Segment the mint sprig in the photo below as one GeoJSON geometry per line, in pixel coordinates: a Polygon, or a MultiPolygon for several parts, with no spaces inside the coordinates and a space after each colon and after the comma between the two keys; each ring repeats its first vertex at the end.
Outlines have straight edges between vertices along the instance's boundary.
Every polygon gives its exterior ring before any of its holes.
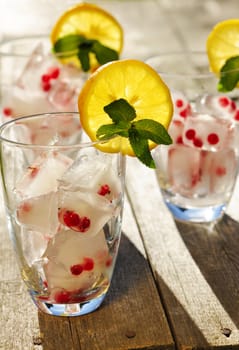
{"type": "Polygon", "coordinates": [[[239,56],[235,56],[228,59],[223,66],[220,71],[220,79],[217,87],[219,92],[228,92],[233,90],[236,86],[239,81],[239,56]]]}
{"type": "Polygon", "coordinates": [[[83,35],[75,34],[70,34],[57,40],[53,47],[53,52],[57,54],[61,54],[63,58],[64,57],[68,57],[77,56],[80,62],[83,71],[87,72],[90,68],[90,53],[94,54],[99,65],[102,65],[108,62],[120,59],[118,53],[114,50],[101,44],[98,40],[85,38],[83,35]]]}
{"type": "Polygon", "coordinates": [[[136,116],[136,112],[133,106],[130,105],[125,99],[121,98],[112,102],[104,107],[104,111],[109,115],[113,123],[101,126],[97,131],[96,135],[99,140],[105,140],[117,136],[128,138],[131,146],[137,158],[148,167],[152,168],[156,167],[149,148],[149,140],[150,140],[157,144],[163,144],[168,145],[172,143],[172,139],[163,125],[152,119],[142,119],[135,121],[136,116]]]}

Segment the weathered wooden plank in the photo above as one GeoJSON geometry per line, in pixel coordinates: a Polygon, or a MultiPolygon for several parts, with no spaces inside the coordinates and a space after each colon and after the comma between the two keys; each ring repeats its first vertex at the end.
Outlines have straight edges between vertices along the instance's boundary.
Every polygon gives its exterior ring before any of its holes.
{"type": "Polygon", "coordinates": [[[127,169],[127,186],[149,258],[161,293],[178,349],[207,349],[222,348],[226,346],[233,346],[239,349],[239,332],[238,328],[239,320],[239,274],[237,254],[239,248],[238,223],[227,217],[213,229],[209,229],[200,225],[189,225],[180,223],[176,226],[171,215],[163,204],[156,177],[153,171],[142,166],[133,159],[127,163],[132,163],[127,169]],[[229,338],[223,334],[223,328],[232,330],[229,338]]]}
{"type": "Polygon", "coordinates": [[[6,227],[6,217],[3,208],[3,202],[2,193],[0,187],[0,350],[41,350],[41,347],[34,343],[35,339],[39,333],[39,329],[37,315],[35,306],[32,303],[24,285],[20,278],[19,272],[16,261],[6,227]]]}
{"type": "MultiPolygon", "coordinates": [[[[192,258],[197,266],[207,285],[208,292],[202,297],[205,299],[204,314],[204,320],[213,319],[214,327],[209,324],[205,324],[205,328],[208,327],[206,334],[210,331],[212,336],[214,337],[213,341],[206,343],[206,347],[217,348],[233,345],[239,350],[239,332],[238,328],[239,322],[239,261],[238,257],[239,245],[239,238],[238,233],[239,227],[239,223],[234,221],[229,217],[225,215],[224,217],[214,228],[210,229],[197,225],[190,225],[178,222],[177,226],[184,243],[192,258]]],[[[201,337],[197,337],[195,343],[198,347],[205,342],[208,337],[205,340],[201,337]]],[[[181,338],[185,337],[182,330],[181,338]]]]}
{"type": "MultiPolygon", "coordinates": [[[[152,274],[144,255],[139,251],[143,248],[138,249],[131,240],[132,234],[137,228],[131,218],[126,213],[125,217],[124,230],[121,243],[115,272],[109,292],[102,306],[96,312],[80,317],[66,318],[50,316],[39,313],[39,322],[43,345],[43,350],[65,350],[67,345],[67,349],[71,350],[92,350],[96,349],[100,350],[161,349],[174,349],[174,344],[169,329],[160,301],[152,274]]],[[[130,213],[130,209],[126,202],[125,212],[130,213]]]]}

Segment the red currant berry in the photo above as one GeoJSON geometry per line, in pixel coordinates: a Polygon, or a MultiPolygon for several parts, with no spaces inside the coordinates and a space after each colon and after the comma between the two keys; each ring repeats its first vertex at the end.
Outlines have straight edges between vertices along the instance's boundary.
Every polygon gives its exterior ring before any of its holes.
{"type": "Polygon", "coordinates": [[[46,92],[48,92],[51,88],[51,84],[49,82],[46,82],[42,83],[42,90],[46,92]]]}
{"type": "Polygon", "coordinates": [[[70,269],[72,274],[77,276],[79,275],[83,272],[84,268],[81,264],[77,264],[70,267],[70,269]]]}
{"type": "Polygon", "coordinates": [[[89,271],[93,270],[94,266],[94,260],[92,258],[86,257],[84,259],[83,268],[84,270],[89,271]]]}
{"type": "Polygon", "coordinates": [[[176,140],[176,144],[183,144],[183,140],[182,136],[179,136],[176,140]]]}
{"type": "Polygon", "coordinates": [[[209,144],[214,145],[218,143],[219,141],[219,137],[216,133],[212,133],[208,135],[207,140],[209,144]]]}
{"type": "Polygon", "coordinates": [[[228,106],[230,102],[228,98],[226,97],[220,97],[218,101],[221,107],[227,107],[228,106]]]}
{"type": "Polygon", "coordinates": [[[91,223],[89,218],[85,217],[84,217],[80,219],[80,223],[77,225],[77,229],[78,228],[80,232],[84,232],[87,231],[90,226],[91,223]]]}
{"type": "Polygon", "coordinates": [[[57,303],[68,303],[70,300],[71,295],[70,292],[63,290],[62,291],[56,292],[54,298],[57,303]]]}
{"type": "Polygon", "coordinates": [[[216,170],[215,172],[217,176],[222,176],[226,175],[226,168],[221,166],[222,167],[219,166],[216,170]]]}
{"type": "Polygon", "coordinates": [[[185,137],[189,140],[193,140],[194,139],[196,135],[196,131],[193,129],[188,129],[185,134],[185,137]]]}
{"type": "Polygon", "coordinates": [[[111,190],[110,192],[110,188],[109,185],[105,184],[106,185],[102,185],[97,193],[102,196],[104,196],[108,194],[110,194],[111,190]]]}
{"type": "Polygon", "coordinates": [[[50,79],[51,78],[49,74],[44,74],[41,76],[41,80],[43,84],[45,83],[49,83],[50,79]]]}
{"type": "Polygon", "coordinates": [[[199,138],[195,138],[193,141],[194,146],[200,148],[203,146],[203,143],[201,139],[199,138]]]}
{"type": "Polygon", "coordinates": [[[175,105],[176,103],[176,107],[180,108],[184,105],[184,101],[182,99],[178,99],[177,101],[176,99],[175,105]]]}
{"type": "Polygon", "coordinates": [[[238,121],[239,121],[239,109],[238,109],[235,114],[234,117],[235,120],[238,121]]]}
{"type": "Polygon", "coordinates": [[[6,108],[3,108],[3,114],[6,116],[12,116],[12,109],[8,107],[4,107],[6,108]]]}
{"type": "Polygon", "coordinates": [[[50,79],[57,79],[59,77],[60,73],[60,69],[57,67],[51,67],[48,69],[48,73],[50,77],[50,79]]]}
{"type": "Polygon", "coordinates": [[[74,212],[75,211],[68,211],[68,210],[64,213],[63,218],[63,220],[66,226],[71,227],[78,226],[80,222],[80,220],[79,215],[74,212]]]}

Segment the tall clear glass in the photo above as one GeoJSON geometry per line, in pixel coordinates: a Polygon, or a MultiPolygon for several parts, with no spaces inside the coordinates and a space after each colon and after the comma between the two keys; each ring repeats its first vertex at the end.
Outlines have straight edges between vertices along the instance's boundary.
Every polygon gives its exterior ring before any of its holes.
{"type": "Polygon", "coordinates": [[[72,65],[68,64],[62,64],[63,58],[60,54],[56,55],[52,54],[50,38],[43,36],[28,36],[30,37],[18,38],[7,41],[0,44],[0,106],[2,123],[17,117],[39,113],[54,112],[64,112],[66,111],[77,112],[77,101],[80,90],[88,75],[72,65]]]}
{"type": "Polygon", "coordinates": [[[221,218],[226,209],[232,195],[238,172],[238,153],[239,89],[229,93],[220,93],[217,89],[219,78],[210,71],[206,52],[176,52],[174,53],[167,53],[152,57],[145,61],[155,69],[156,69],[164,81],[169,86],[174,106],[174,114],[169,130],[174,143],[168,147],[162,146],[155,148],[154,155],[157,166],[157,173],[163,198],[167,206],[175,218],[179,220],[197,222],[211,222],[221,218]]]}
{"type": "Polygon", "coordinates": [[[48,314],[64,316],[76,316],[92,312],[100,306],[109,288],[113,273],[120,241],[124,191],[125,159],[121,154],[106,154],[99,151],[100,142],[92,143],[82,130],[77,113],[53,113],[30,116],[11,120],[0,127],[1,169],[9,231],[20,269],[22,278],[26,285],[32,299],[39,309],[48,314]]]}

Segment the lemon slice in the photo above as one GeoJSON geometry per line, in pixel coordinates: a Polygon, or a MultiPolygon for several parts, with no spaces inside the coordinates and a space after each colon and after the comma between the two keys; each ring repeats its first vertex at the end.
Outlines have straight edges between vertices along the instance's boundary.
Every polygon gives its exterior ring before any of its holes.
{"type": "MultiPolygon", "coordinates": [[[[58,20],[54,26],[51,33],[51,41],[53,45],[60,39],[71,34],[78,34],[83,36],[87,39],[91,39],[98,40],[103,45],[115,51],[119,54],[122,50],[123,44],[123,29],[119,23],[110,13],[95,5],[87,3],[81,3],[67,10],[58,20]]],[[[71,63],[78,67],[81,66],[76,56],[61,59],[62,63],[71,63]]],[[[90,65],[93,70],[100,65],[99,64],[94,55],[90,52],[90,65]]]]}
{"type": "Polygon", "coordinates": [[[212,30],[207,39],[206,45],[209,62],[211,70],[216,74],[220,72],[220,70],[228,59],[235,56],[239,56],[239,19],[229,19],[218,23],[212,30]]]}
{"type": "MultiPolygon", "coordinates": [[[[127,59],[111,62],[104,65],[97,69],[86,82],[79,95],[78,104],[81,122],[83,128],[93,142],[97,140],[96,134],[99,127],[106,124],[111,124],[112,120],[104,110],[105,106],[119,99],[124,99],[135,109],[136,113],[135,121],[142,119],[151,119],[160,123],[167,129],[172,118],[173,108],[172,102],[169,90],[156,71],[144,62],[137,60],[127,59]]],[[[103,151],[109,153],[120,152],[125,155],[133,156],[135,155],[128,139],[117,135],[116,137],[108,141],[97,146],[103,151]]],[[[153,148],[157,145],[149,140],[149,149],[153,148]]]]}

